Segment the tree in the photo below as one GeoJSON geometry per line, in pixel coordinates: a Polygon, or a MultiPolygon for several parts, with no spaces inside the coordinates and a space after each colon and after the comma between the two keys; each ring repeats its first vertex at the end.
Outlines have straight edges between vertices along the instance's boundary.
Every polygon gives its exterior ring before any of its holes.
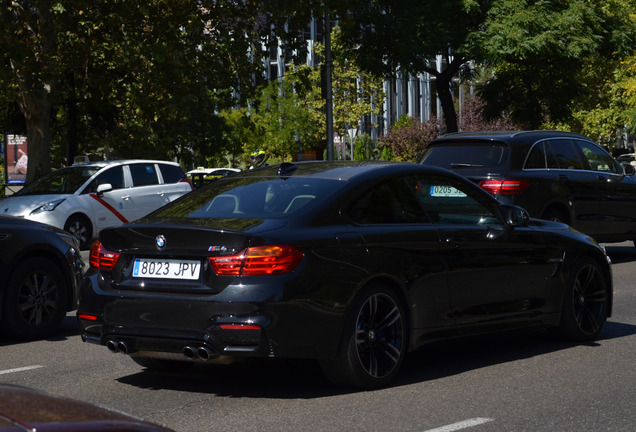
{"type": "Polygon", "coordinates": [[[0,11],[0,23],[5,30],[0,41],[5,68],[0,68],[0,88],[4,98],[18,103],[26,121],[30,160],[27,182],[50,170],[50,152],[53,141],[68,143],[67,160],[81,145],[84,151],[93,151],[125,157],[140,155],[166,158],[188,154],[191,146],[206,147],[210,153],[220,142],[218,110],[235,103],[234,95],[248,96],[253,73],[262,66],[250,61],[246,53],[259,44],[260,26],[257,2],[236,2],[232,0],[209,0],[198,2],[183,0],[150,0],[142,2],[88,1],[66,2],[11,0],[0,11]]]}
{"type": "MultiPolygon", "coordinates": [[[[313,69],[309,66],[292,64],[280,79],[267,84],[263,88],[255,106],[254,120],[264,137],[262,146],[275,155],[283,157],[298,153],[297,136],[304,149],[314,148],[325,138],[326,132],[325,111],[325,101],[321,96],[321,72],[319,68],[313,69]]],[[[349,128],[357,128],[362,117],[379,115],[381,107],[380,101],[384,99],[383,80],[372,74],[363,72],[343,55],[343,47],[337,26],[332,33],[334,132],[344,138],[349,128]]],[[[319,43],[315,45],[316,55],[320,57],[324,52],[324,45],[319,43]]]]}
{"type": "Polygon", "coordinates": [[[493,0],[448,0],[443,2],[435,0],[379,0],[371,2],[360,0],[353,0],[349,2],[342,2],[336,7],[343,35],[344,44],[350,48],[345,55],[352,59],[363,69],[387,76],[392,76],[396,73],[413,74],[426,72],[434,76],[437,93],[442,105],[446,128],[449,132],[457,131],[457,119],[452,90],[453,81],[471,58],[469,41],[472,34],[479,31],[493,0]],[[435,62],[437,55],[442,55],[446,66],[439,71],[435,62]]]}
{"type": "Polygon", "coordinates": [[[634,1],[613,0],[591,1],[586,0],[556,1],[498,0],[493,3],[483,29],[475,39],[476,52],[480,52],[477,59],[487,63],[492,69],[492,75],[482,87],[480,94],[487,101],[488,113],[492,116],[499,116],[503,110],[508,112],[512,120],[526,128],[538,128],[547,123],[572,122],[574,111],[587,110],[599,104],[607,106],[608,100],[599,100],[609,94],[602,91],[603,84],[611,77],[617,61],[632,53],[635,41],[634,20],[624,11],[634,9],[634,1]]]}

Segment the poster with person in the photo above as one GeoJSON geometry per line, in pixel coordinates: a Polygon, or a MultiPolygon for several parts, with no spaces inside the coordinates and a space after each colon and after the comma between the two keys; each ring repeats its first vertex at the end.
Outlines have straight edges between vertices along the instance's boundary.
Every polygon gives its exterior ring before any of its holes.
{"type": "Polygon", "coordinates": [[[7,184],[18,184],[25,183],[28,162],[27,147],[27,137],[21,135],[7,134],[5,142],[5,171],[7,180],[7,184]]]}

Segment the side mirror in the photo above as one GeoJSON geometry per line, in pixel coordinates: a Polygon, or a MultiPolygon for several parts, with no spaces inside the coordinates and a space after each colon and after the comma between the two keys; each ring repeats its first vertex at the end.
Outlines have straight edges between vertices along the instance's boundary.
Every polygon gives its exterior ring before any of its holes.
{"type": "Polygon", "coordinates": [[[636,167],[630,163],[626,162],[621,162],[621,164],[623,171],[626,176],[630,176],[636,174],[636,167]]]}
{"type": "Polygon", "coordinates": [[[99,196],[103,195],[106,192],[113,190],[113,188],[111,184],[109,183],[105,183],[98,185],[98,186],[96,191],[99,196]]]}
{"type": "Polygon", "coordinates": [[[526,210],[518,206],[508,205],[502,205],[501,207],[503,215],[507,224],[510,226],[523,226],[527,224],[530,220],[530,216],[526,210]]]}

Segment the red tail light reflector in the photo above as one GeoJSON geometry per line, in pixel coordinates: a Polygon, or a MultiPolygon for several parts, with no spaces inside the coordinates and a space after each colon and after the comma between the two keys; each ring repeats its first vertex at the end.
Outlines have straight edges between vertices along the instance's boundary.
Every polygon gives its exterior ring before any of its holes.
{"type": "Polygon", "coordinates": [[[120,254],[116,252],[112,252],[105,249],[101,243],[101,242],[97,240],[91,246],[90,250],[89,261],[90,267],[102,270],[112,270],[117,263],[120,256],[120,254]]]}
{"type": "Polygon", "coordinates": [[[526,190],[529,186],[528,182],[524,180],[506,179],[493,179],[491,180],[484,180],[480,181],[479,186],[490,193],[493,194],[509,195],[520,194],[526,190]]]}
{"type": "Polygon", "coordinates": [[[97,320],[98,317],[93,315],[83,314],[79,314],[79,318],[82,319],[94,321],[97,320]]]}
{"type": "Polygon", "coordinates": [[[267,245],[247,248],[235,255],[209,257],[210,264],[217,275],[242,276],[247,276],[280,274],[288,273],[294,270],[303,258],[304,254],[298,249],[290,245],[267,245]]]}
{"type": "Polygon", "coordinates": [[[223,324],[220,326],[222,329],[229,330],[259,330],[260,326],[259,325],[239,324],[223,324]]]}

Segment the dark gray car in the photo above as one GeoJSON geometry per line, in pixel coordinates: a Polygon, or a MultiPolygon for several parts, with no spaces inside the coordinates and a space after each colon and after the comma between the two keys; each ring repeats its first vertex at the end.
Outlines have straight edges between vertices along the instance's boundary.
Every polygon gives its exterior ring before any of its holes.
{"type": "Polygon", "coordinates": [[[48,337],[56,331],[68,312],[77,308],[79,283],[83,269],[83,264],[80,254],[78,241],[73,235],[58,228],[26,219],[0,215],[0,331],[6,336],[29,339],[48,337]]]}
{"type": "Polygon", "coordinates": [[[539,130],[515,132],[469,132],[448,134],[431,142],[419,158],[419,163],[447,168],[469,178],[503,202],[524,207],[532,217],[562,221],[602,242],[617,242],[636,239],[636,179],[633,166],[617,162],[606,150],[590,139],[574,133],[539,130]]]}

